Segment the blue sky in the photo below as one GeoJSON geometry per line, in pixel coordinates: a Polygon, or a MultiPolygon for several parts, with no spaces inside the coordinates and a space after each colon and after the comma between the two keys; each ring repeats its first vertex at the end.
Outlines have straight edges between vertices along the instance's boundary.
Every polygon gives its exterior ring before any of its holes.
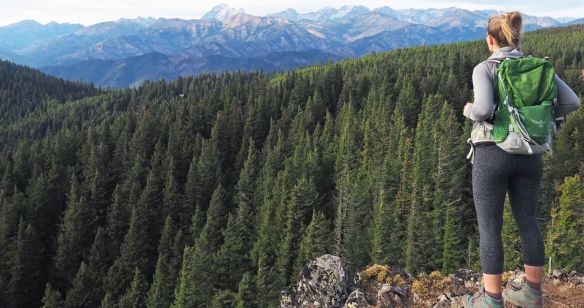
{"type": "Polygon", "coordinates": [[[302,13],[318,10],[326,6],[333,7],[339,7],[343,5],[362,5],[372,8],[383,6],[389,6],[396,9],[413,8],[443,8],[451,6],[468,9],[492,9],[500,11],[517,10],[530,15],[559,17],[584,17],[584,1],[580,0],[576,1],[568,0],[551,1],[547,0],[493,1],[480,0],[476,1],[461,1],[392,0],[374,0],[352,1],[338,0],[334,1],[326,0],[319,1],[309,0],[294,1],[252,0],[227,0],[207,1],[185,0],[69,0],[0,0],[0,25],[5,25],[25,19],[34,19],[42,23],[46,23],[50,21],[79,23],[86,25],[108,20],[115,20],[120,18],[149,17],[173,17],[187,19],[197,19],[214,6],[223,2],[235,8],[242,8],[250,14],[261,15],[280,11],[291,7],[302,13]]]}

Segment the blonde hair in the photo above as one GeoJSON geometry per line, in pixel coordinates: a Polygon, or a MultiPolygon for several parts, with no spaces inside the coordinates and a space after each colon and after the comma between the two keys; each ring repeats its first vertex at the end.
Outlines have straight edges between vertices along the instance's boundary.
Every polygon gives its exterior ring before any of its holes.
{"type": "Polygon", "coordinates": [[[487,29],[488,33],[493,37],[499,46],[519,47],[522,34],[523,19],[519,11],[514,11],[498,15],[491,16],[489,19],[487,29]]]}

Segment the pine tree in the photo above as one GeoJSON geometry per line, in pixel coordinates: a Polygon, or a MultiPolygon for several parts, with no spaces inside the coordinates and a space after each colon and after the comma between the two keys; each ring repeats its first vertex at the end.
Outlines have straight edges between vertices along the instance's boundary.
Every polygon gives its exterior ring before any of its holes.
{"type": "Polygon", "coordinates": [[[175,293],[174,301],[171,307],[201,307],[208,306],[212,299],[212,274],[209,270],[211,265],[211,254],[209,248],[210,244],[208,238],[208,231],[209,227],[205,226],[195,243],[193,247],[186,246],[184,250],[182,266],[180,271],[178,284],[175,293]]]}
{"type": "Polygon", "coordinates": [[[111,257],[114,258],[118,256],[125,236],[128,230],[132,206],[138,202],[139,194],[139,187],[134,183],[129,187],[129,191],[126,191],[127,185],[118,185],[115,189],[113,195],[113,203],[108,210],[108,213],[106,229],[107,236],[109,240],[110,252],[111,257]]]}
{"type": "MultiPolygon", "coordinates": [[[[197,162],[198,158],[195,152],[190,164],[184,189],[184,193],[182,201],[182,208],[185,209],[185,215],[189,214],[194,215],[196,207],[201,207],[198,205],[199,199],[197,190],[199,189],[197,181],[198,176],[197,173],[197,162]]],[[[187,231],[186,227],[183,232],[187,231]]],[[[192,223],[192,218],[190,222],[192,223]]]]}
{"type": "Polygon", "coordinates": [[[329,224],[323,213],[313,210],[312,218],[304,234],[301,242],[297,259],[293,270],[292,278],[297,277],[302,267],[308,261],[329,252],[330,235],[330,229],[329,224]]]}
{"type": "Polygon", "coordinates": [[[261,170],[260,184],[262,201],[259,213],[256,220],[259,226],[257,233],[258,237],[254,244],[251,254],[254,269],[258,269],[255,276],[255,284],[258,290],[263,290],[257,294],[257,302],[260,307],[266,307],[278,301],[282,283],[279,278],[277,264],[278,251],[281,238],[278,232],[279,226],[275,224],[277,216],[276,205],[279,201],[274,188],[275,184],[273,179],[277,168],[282,167],[280,162],[283,146],[279,137],[278,141],[273,149],[267,150],[266,157],[266,161],[261,170]]]}
{"type": "Polygon", "coordinates": [[[367,175],[366,167],[363,165],[359,170],[351,191],[351,197],[352,203],[347,211],[346,228],[346,232],[344,246],[348,263],[348,267],[349,273],[354,273],[368,263],[370,259],[371,240],[372,214],[372,193],[370,184],[367,175]]]}
{"type": "Polygon", "coordinates": [[[0,182],[0,197],[7,197],[11,195],[14,191],[15,185],[15,181],[14,166],[12,162],[13,161],[8,160],[8,162],[6,166],[5,167],[4,173],[0,182]]]}
{"type": "MultiPolygon", "coordinates": [[[[256,145],[262,144],[265,137],[268,131],[268,120],[265,115],[264,100],[260,99],[256,99],[252,101],[246,108],[244,117],[243,136],[242,141],[247,142],[247,140],[251,140],[256,145]]],[[[241,163],[237,165],[239,166],[243,165],[243,161],[245,160],[245,155],[249,154],[249,147],[246,152],[241,152],[240,159],[241,163]]],[[[248,143],[248,146],[252,143],[248,143]]]]}
{"type": "Polygon", "coordinates": [[[43,295],[43,285],[41,267],[42,246],[38,237],[33,227],[29,224],[25,226],[23,219],[21,218],[16,239],[15,248],[11,259],[11,268],[10,272],[11,276],[8,287],[9,307],[30,307],[39,306],[43,295]]]}
{"type": "Polygon", "coordinates": [[[257,188],[258,174],[259,169],[258,164],[258,155],[253,139],[249,139],[247,157],[243,165],[243,168],[240,174],[240,177],[236,185],[236,195],[235,202],[245,202],[250,206],[254,214],[259,210],[257,208],[258,198],[255,193],[257,188]]]}
{"type": "Polygon", "coordinates": [[[247,203],[241,202],[236,215],[229,214],[227,225],[223,232],[224,238],[224,242],[215,257],[214,263],[217,269],[215,283],[216,289],[228,289],[236,291],[237,285],[245,272],[251,270],[251,260],[249,254],[251,249],[252,231],[253,225],[251,224],[252,220],[250,208],[247,203]]]}
{"type": "Polygon", "coordinates": [[[464,257],[463,235],[461,232],[461,218],[459,213],[457,210],[458,200],[451,200],[446,206],[446,214],[444,228],[444,233],[443,237],[444,239],[442,251],[442,264],[441,271],[445,274],[451,273],[463,265],[464,257]]]}
{"type": "Polygon", "coordinates": [[[154,274],[153,281],[148,292],[148,296],[146,302],[146,307],[169,307],[172,303],[178,275],[178,268],[175,268],[177,255],[175,257],[173,248],[176,232],[171,217],[167,216],[164,229],[160,240],[160,244],[158,250],[159,254],[156,266],[156,270],[154,274]]]}
{"type": "Polygon", "coordinates": [[[107,293],[106,294],[103,298],[100,307],[103,308],[116,308],[118,307],[114,301],[111,295],[112,294],[107,293]]]}
{"type": "Polygon", "coordinates": [[[237,299],[237,303],[236,308],[248,308],[257,307],[256,295],[256,291],[254,283],[252,276],[249,272],[246,272],[239,283],[238,290],[237,299]]]}
{"type": "Polygon", "coordinates": [[[204,227],[206,218],[201,208],[197,207],[191,219],[191,223],[188,234],[190,235],[189,239],[192,239],[192,241],[188,241],[189,244],[194,243],[194,242],[199,235],[203,228],[204,227]]]}
{"type": "Polygon", "coordinates": [[[353,171],[358,168],[358,137],[354,125],[357,121],[353,106],[349,103],[345,103],[342,108],[338,117],[340,118],[338,123],[339,127],[338,146],[338,150],[335,165],[335,170],[340,173],[343,168],[348,168],[348,170],[353,171]]]}
{"type": "Polygon", "coordinates": [[[257,299],[259,307],[266,307],[278,299],[282,284],[277,271],[277,244],[280,239],[276,234],[273,222],[275,218],[275,211],[274,207],[269,201],[263,204],[260,214],[261,222],[259,227],[258,238],[252,251],[252,255],[254,263],[257,267],[256,284],[258,289],[263,291],[258,293],[257,299]]]}
{"type": "Polygon", "coordinates": [[[318,197],[312,181],[305,178],[301,177],[292,189],[290,201],[287,207],[286,220],[284,232],[284,237],[281,243],[281,253],[278,260],[279,268],[281,269],[280,276],[285,285],[289,285],[294,265],[298,256],[298,251],[304,230],[305,226],[304,218],[314,207],[318,197]]]}
{"type": "Polygon", "coordinates": [[[47,283],[46,286],[44,296],[42,300],[42,308],[59,308],[63,307],[63,301],[60,293],[58,290],[54,289],[50,283],[47,283]]]}
{"type": "Polygon", "coordinates": [[[464,234],[462,228],[462,217],[464,178],[466,170],[459,140],[461,132],[453,111],[449,103],[445,102],[442,107],[434,137],[437,152],[436,169],[433,175],[435,185],[432,214],[434,230],[439,232],[434,232],[435,241],[442,245],[434,247],[441,252],[435,252],[435,255],[442,255],[441,262],[435,267],[441,267],[443,273],[447,274],[461,267],[464,261],[464,234]]]}
{"type": "Polygon", "coordinates": [[[16,192],[9,198],[0,198],[0,290],[4,290],[0,294],[0,306],[8,306],[8,296],[7,292],[10,278],[11,266],[11,260],[16,247],[14,239],[17,235],[20,218],[25,207],[26,201],[24,194],[20,192],[16,192]]]}
{"type": "Polygon", "coordinates": [[[95,290],[91,286],[93,278],[85,262],[82,262],[76,274],[75,280],[73,282],[72,288],[67,292],[65,302],[65,307],[91,307],[96,305],[97,303],[93,302],[92,294],[95,290]]]}
{"type": "MultiPolygon", "coordinates": [[[[41,262],[43,267],[47,266],[51,263],[50,258],[53,251],[54,239],[57,235],[58,231],[58,224],[55,223],[59,218],[61,214],[65,209],[67,192],[69,188],[67,184],[69,179],[65,169],[64,163],[60,161],[60,157],[56,156],[51,160],[49,169],[46,175],[46,194],[43,201],[34,198],[39,197],[43,195],[31,196],[33,198],[30,203],[38,206],[36,221],[33,226],[37,233],[42,244],[45,247],[41,262]]],[[[90,236],[93,237],[93,227],[90,236]]]]}
{"type": "Polygon", "coordinates": [[[219,178],[221,173],[220,158],[216,145],[212,140],[207,140],[203,139],[202,144],[202,151],[198,159],[195,179],[194,180],[195,186],[194,184],[193,195],[195,196],[196,204],[200,205],[205,210],[206,210],[212,197],[214,190],[218,185],[219,178]]]}
{"type": "Polygon", "coordinates": [[[113,260],[113,256],[108,248],[109,240],[107,234],[102,227],[98,227],[95,238],[89,256],[87,263],[82,262],[71,288],[67,293],[67,306],[72,307],[78,306],[93,307],[98,306],[104,294],[103,289],[103,280],[102,273],[106,273],[113,260]]]}
{"type": "Polygon", "coordinates": [[[235,171],[234,171],[236,155],[242,141],[238,137],[237,133],[241,131],[241,115],[237,105],[233,104],[225,109],[225,111],[221,110],[216,115],[211,132],[211,137],[210,142],[214,143],[218,153],[220,171],[217,179],[219,180],[228,187],[234,184],[235,171]]]}
{"type": "Polygon", "coordinates": [[[411,274],[420,271],[429,271],[433,270],[433,260],[440,257],[431,254],[437,250],[432,247],[436,245],[432,238],[431,218],[430,214],[433,194],[433,187],[431,179],[428,175],[433,173],[435,166],[435,153],[432,133],[434,124],[432,113],[432,107],[442,100],[439,96],[430,96],[424,101],[420,115],[417,123],[416,130],[412,168],[412,176],[411,201],[407,223],[406,254],[406,268],[411,274]]]}
{"type": "Polygon", "coordinates": [[[391,209],[390,204],[386,203],[383,191],[381,191],[379,200],[377,205],[375,205],[373,214],[374,220],[374,226],[371,253],[372,262],[379,264],[390,264],[392,247],[392,243],[389,242],[392,230],[390,216],[391,218],[391,209]]]}
{"type": "Polygon", "coordinates": [[[110,159],[107,153],[107,146],[101,144],[92,150],[91,155],[90,169],[86,180],[89,186],[89,199],[91,206],[94,210],[94,224],[103,225],[105,222],[107,214],[107,209],[109,205],[113,189],[112,176],[110,173],[108,164],[110,159]]]}
{"type": "Polygon", "coordinates": [[[159,170],[153,169],[150,173],[145,187],[138,202],[133,208],[130,222],[130,226],[121,248],[121,257],[130,271],[137,266],[145,277],[151,277],[154,270],[155,261],[155,254],[160,236],[161,223],[162,183],[160,176],[159,170]]]}
{"type": "Polygon", "coordinates": [[[405,266],[405,248],[407,211],[410,203],[412,162],[411,158],[412,144],[411,132],[407,127],[399,104],[393,112],[390,129],[389,144],[385,158],[386,172],[386,186],[381,190],[380,202],[387,200],[387,206],[378,205],[375,210],[379,212],[387,212],[388,215],[379,214],[375,215],[377,231],[373,235],[373,259],[379,262],[384,258],[388,259],[385,264],[393,264],[400,266],[405,266]]]}
{"type": "Polygon", "coordinates": [[[236,307],[237,297],[237,293],[236,293],[231,290],[222,290],[215,293],[209,307],[214,308],[234,308],[236,307]]]}
{"type": "Polygon", "coordinates": [[[411,81],[412,80],[407,80],[405,84],[400,89],[396,104],[403,112],[407,127],[414,128],[415,126],[416,115],[418,115],[419,111],[419,103],[417,102],[415,89],[411,81]]]}
{"type": "Polygon", "coordinates": [[[219,249],[223,242],[222,229],[226,226],[227,220],[227,214],[229,210],[225,201],[226,197],[226,192],[220,182],[214,191],[207,213],[206,225],[210,251],[212,253],[216,252],[219,249]]]}
{"type": "Polygon", "coordinates": [[[145,187],[138,202],[133,205],[129,229],[125,237],[120,250],[120,255],[109,269],[105,282],[105,290],[115,301],[126,290],[131,281],[132,273],[136,267],[144,272],[144,276],[151,277],[155,267],[155,251],[157,251],[157,244],[159,239],[160,225],[158,222],[160,219],[162,196],[162,187],[159,170],[155,166],[150,173],[145,187]]]}
{"type": "Polygon", "coordinates": [[[162,201],[163,205],[161,213],[165,218],[168,214],[173,220],[175,225],[180,227],[182,229],[186,229],[190,222],[190,210],[183,208],[184,205],[181,201],[181,197],[179,193],[176,179],[174,173],[174,161],[170,157],[166,173],[166,178],[164,184],[163,197],[162,201]]]}
{"type": "Polygon", "coordinates": [[[131,284],[124,295],[121,298],[118,305],[120,307],[128,307],[137,308],[145,306],[145,299],[147,291],[147,284],[138,267],[136,267],[134,273],[133,279],[131,284]]]}
{"type": "Polygon", "coordinates": [[[566,271],[574,270],[579,271],[584,271],[584,241],[582,237],[584,230],[584,184],[580,175],[575,175],[570,177],[566,177],[561,187],[561,195],[558,209],[553,209],[552,224],[549,228],[547,238],[546,253],[551,259],[553,268],[557,268],[566,271]]]}
{"type": "Polygon", "coordinates": [[[334,226],[335,226],[334,234],[335,238],[334,254],[342,258],[346,258],[346,252],[344,244],[346,240],[347,216],[348,209],[352,201],[349,188],[348,171],[348,166],[345,165],[341,173],[337,190],[337,209],[334,226]]]}
{"type": "Polygon", "coordinates": [[[75,175],[72,180],[71,190],[68,197],[68,205],[64,215],[57,242],[58,242],[57,253],[55,257],[55,270],[60,281],[59,286],[69,289],[73,283],[76,273],[79,268],[83,258],[87,258],[88,253],[91,246],[91,239],[93,239],[93,227],[95,212],[87,200],[81,196],[79,184],[75,175]]]}

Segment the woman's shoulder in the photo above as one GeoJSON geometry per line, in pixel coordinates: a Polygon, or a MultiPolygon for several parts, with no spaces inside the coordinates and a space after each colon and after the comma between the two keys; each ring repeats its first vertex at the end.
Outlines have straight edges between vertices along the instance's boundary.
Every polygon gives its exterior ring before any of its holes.
{"type": "Polygon", "coordinates": [[[498,62],[498,61],[491,59],[487,59],[475,65],[473,69],[473,75],[478,76],[480,75],[487,76],[490,78],[494,78],[494,71],[498,62]]]}
{"type": "Polygon", "coordinates": [[[490,69],[494,67],[501,62],[500,60],[496,59],[490,59],[490,58],[483,61],[482,61],[475,65],[474,69],[490,69]]]}

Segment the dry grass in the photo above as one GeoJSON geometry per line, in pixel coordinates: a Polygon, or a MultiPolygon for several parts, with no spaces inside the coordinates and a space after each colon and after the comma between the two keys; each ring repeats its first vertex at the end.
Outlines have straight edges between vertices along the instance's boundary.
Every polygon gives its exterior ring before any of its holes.
{"type": "Polygon", "coordinates": [[[417,278],[413,281],[412,286],[412,291],[416,294],[422,299],[427,299],[437,294],[441,294],[447,290],[452,280],[448,277],[444,277],[439,271],[434,271],[429,274],[423,272],[419,274],[417,278]]]}

